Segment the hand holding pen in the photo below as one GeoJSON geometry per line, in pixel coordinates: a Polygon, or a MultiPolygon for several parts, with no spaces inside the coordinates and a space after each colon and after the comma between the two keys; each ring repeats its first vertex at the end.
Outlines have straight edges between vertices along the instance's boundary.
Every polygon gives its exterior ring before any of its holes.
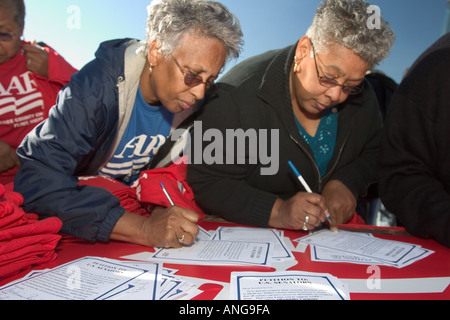
{"type": "MultiPolygon", "coordinates": [[[[307,193],[312,194],[313,194],[312,190],[311,189],[303,177],[298,170],[290,160],[288,163],[291,169],[302,185],[305,189],[307,193]]],[[[337,231],[336,225],[335,227],[332,222],[331,217],[327,208],[325,208],[323,213],[325,214],[325,218],[329,225],[330,225],[330,229],[335,232],[337,231]]],[[[302,229],[305,231],[309,230],[309,228],[311,217],[311,213],[306,212],[306,214],[304,220],[304,224],[302,229]]]]}
{"type": "MultiPolygon", "coordinates": [[[[195,222],[197,228],[196,232],[189,231],[185,231],[188,229],[183,229],[183,227],[181,227],[181,233],[180,231],[181,236],[177,235],[179,244],[182,245],[189,245],[195,243],[195,240],[197,237],[198,232],[200,227],[197,224],[198,220],[194,219],[190,217],[185,218],[189,218],[190,222],[195,222]],[[186,235],[188,235],[190,239],[192,237],[192,241],[187,242],[186,235]]],[[[163,192],[172,207],[175,207],[175,203],[164,185],[164,183],[161,183],[160,185],[163,192]]],[[[191,214],[195,212],[189,210],[190,215],[191,214]]],[[[188,210],[186,209],[182,208],[178,208],[182,210],[188,210]]]]}
{"type": "Polygon", "coordinates": [[[198,220],[198,216],[194,219],[191,214],[197,214],[189,210],[189,215],[186,209],[179,207],[175,207],[175,203],[162,182],[160,185],[164,194],[169,202],[172,208],[176,208],[184,211],[181,211],[182,215],[188,220],[189,220],[190,224],[184,227],[180,224],[180,231],[176,231],[175,233],[178,239],[178,241],[181,246],[185,245],[189,245],[195,242],[199,230],[197,224],[198,220]],[[197,228],[194,233],[192,230],[192,223],[195,223],[197,228]]]}

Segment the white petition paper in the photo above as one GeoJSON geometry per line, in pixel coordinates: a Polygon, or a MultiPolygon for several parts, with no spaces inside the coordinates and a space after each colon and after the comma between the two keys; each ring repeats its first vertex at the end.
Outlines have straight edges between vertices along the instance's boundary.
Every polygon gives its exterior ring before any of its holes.
{"type": "Polygon", "coordinates": [[[278,230],[268,229],[255,228],[243,227],[219,227],[216,232],[216,235],[214,239],[220,240],[239,241],[266,242],[270,243],[272,247],[272,259],[292,259],[294,258],[292,253],[286,246],[283,240],[283,232],[278,230]]]}
{"type": "Polygon", "coordinates": [[[195,264],[197,265],[208,264],[212,265],[235,264],[246,264],[266,266],[270,263],[270,243],[231,241],[203,240],[197,242],[191,246],[178,249],[161,249],[151,256],[151,261],[159,261],[169,263],[195,264]]]}
{"type": "Polygon", "coordinates": [[[231,274],[230,293],[231,300],[349,300],[349,294],[345,285],[332,275],[328,274],[313,273],[297,271],[287,271],[285,272],[268,273],[246,272],[234,272],[231,274]]]}
{"type": "Polygon", "coordinates": [[[145,290],[148,294],[147,299],[151,300],[156,298],[157,279],[159,264],[146,264],[145,269],[141,266],[128,264],[112,260],[93,257],[85,257],[60,266],[53,269],[46,270],[35,275],[19,280],[0,288],[0,300],[99,300],[110,299],[114,296],[133,288],[127,285],[143,276],[147,277],[147,285],[150,285],[145,290]]]}
{"type": "Polygon", "coordinates": [[[336,262],[346,262],[389,265],[399,267],[403,267],[423,258],[434,252],[429,250],[424,249],[417,245],[401,242],[381,239],[374,237],[369,237],[366,235],[343,231],[338,233],[334,233],[328,230],[322,230],[307,236],[295,240],[303,243],[311,245],[311,251],[313,260],[317,261],[336,262]]]}

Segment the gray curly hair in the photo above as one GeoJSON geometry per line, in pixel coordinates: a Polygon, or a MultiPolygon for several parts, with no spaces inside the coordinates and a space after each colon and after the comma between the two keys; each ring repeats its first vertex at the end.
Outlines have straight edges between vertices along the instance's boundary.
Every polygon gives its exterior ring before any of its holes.
{"type": "Polygon", "coordinates": [[[207,0],[153,0],[148,9],[148,18],[146,31],[147,35],[146,39],[143,43],[144,47],[144,53],[147,54],[149,46],[152,41],[156,40],[158,46],[161,54],[166,57],[173,53],[180,44],[180,40],[186,33],[192,31],[219,40],[223,45],[227,53],[227,59],[234,58],[238,58],[241,52],[243,44],[243,34],[240,23],[237,17],[231,13],[224,5],[218,2],[207,0]]]}
{"type": "Polygon", "coordinates": [[[395,39],[394,33],[390,27],[389,23],[380,16],[380,25],[376,28],[368,28],[368,22],[372,15],[368,9],[370,5],[362,0],[325,0],[319,5],[311,26],[306,34],[313,42],[315,49],[319,52],[326,52],[335,44],[341,45],[352,50],[368,63],[370,70],[387,57],[394,43],[395,39]]]}

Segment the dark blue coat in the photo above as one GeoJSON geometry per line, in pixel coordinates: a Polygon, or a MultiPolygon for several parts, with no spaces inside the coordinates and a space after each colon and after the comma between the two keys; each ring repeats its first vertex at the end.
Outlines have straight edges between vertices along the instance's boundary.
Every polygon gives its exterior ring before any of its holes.
{"type": "Polygon", "coordinates": [[[119,110],[119,84],[126,84],[124,56],[127,48],[137,41],[126,39],[104,42],[96,53],[96,58],[85,66],[60,93],[56,105],[52,108],[48,120],[40,124],[25,139],[17,151],[23,165],[15,178],[15,190],[24,196],[24,209],[28,212],[38,213],[41,218],[55,216],[61,219],[63,223],[62,233],[93,241],[107,241],[117,221],[125,212],[117,198],[105,190],[86,186],[78,186],[78,176],[95,175],[111,157],[118,135],[119,123],[123,123],[123,117],[119,110]]]}

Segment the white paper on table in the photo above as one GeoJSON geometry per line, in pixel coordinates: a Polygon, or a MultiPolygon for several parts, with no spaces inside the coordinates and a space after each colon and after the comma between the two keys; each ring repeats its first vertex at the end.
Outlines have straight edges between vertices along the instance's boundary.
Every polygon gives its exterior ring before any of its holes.
{"type": "MultiPolygon", "coordinates": [[[[165,272],[160,264],[154,273],[147,272],[125,284],[109,292],[103,299],[106,300],[160,300],[160,289],[162,282],[162,277],[161,272],[165,272]],[[156,284],[152,284],[154,280],[156,284]]],[[[148,269],[149,263],[147,262],[124,261],[120,261],[120,263],[144,269],[148,269]]],[[[114,260],[106,259],[102,258],[105,260],[115,261],[114,260]]]]}
{"type": "Polygon", "coordinates": [[[381,262],[375,259],[371,259],[370,257],[366,257],[345,252],[327,248],[312,245],[310,247],[311,257],[311,261],[320,262],[348,263],[368,265],[373,265],[381,262]]]}
{"type": "Polygon", "coordinates": [[[203,228],[199,226],[199,233],[198,233],[196,241],[205,240],[212,240],[213,236],[212,234],[203,228]]]}
{"type": "Polygon", "coordinates": [[[219,227],[216,232],[214,239],[217,240],[243,241],[264,242],[270,242],[272,246],[272,259],[293,259],[294,257],[291,251],[287,247],[284,242],[283,237],[283,231],[279,230],[257,228],[241,227],[219,227]]]}
{"type": "Polygon", "coordinates": [[[350,300],[348,290],[345,284],[335,277],[329,274],[314,273],[298,271],[288,271],[284,272],[267,273],[251,272],[231,272],[230,297],[233,300],[350,300]]]}
{"type": "Polygon", "coordinates": [[[411,252],[398,262],[396,263],[391,263],[367,257],[327,248],[315,246],[311,246],[311,260],[319,262],[344,263],[348,263],[368,265],[382,265],[391,266],[399,268],[403,268],[419,260],[420,260],[433,253],[433,251],[419,247],[414,248],[411,252]]]}
{"type": "MultiPolygon", "coordinates": [[[[248,265],[246,264],[255,265],[266,266],[270,264],[270,243],[249,242],[235,241],[227,241],[207,240],[205,241],[197,241],[194,245],[177,249],[161,249],[149,257],[149,260],[170,263],[192,264],[199,265],[218,265],[231,264],[248,265]]],[[[133,256],[129,256],[126,258],[133,258],[133,256]]]]}
{"type": "Polygon", "coordinates": [[[107,298],[111,298],[114,293],[118,294],[130,289],[129,284],[140,277],[150,275],[147,283],[150,287],[144,292],[151,292],[153,295],[145,297],[149,300],[156,299],[157,279],[159,264],[147,263],[145,268],[138,267],[109,259],[105,259],[93,257],[85,257],[21,280],[16,281],[13,283],[0,288],[0,300],[102,300],[107,298]]]}
{"type": "Polygon", "coordinates": [[[369,237],[351,232],[341,231],[338,233],[334,233],[328,230],[322,230],[307,236],[295,240],[297,241],[319,247],[327,248],[349,254],[360,256],[364,258],[375,260],[382,264],[399,265],[399,266],[411,263],[428,255],[434,252],[427,250],[423,251],[421,247],[417,245],[401,242],[381,239],[374,237],[369,237]]]}

